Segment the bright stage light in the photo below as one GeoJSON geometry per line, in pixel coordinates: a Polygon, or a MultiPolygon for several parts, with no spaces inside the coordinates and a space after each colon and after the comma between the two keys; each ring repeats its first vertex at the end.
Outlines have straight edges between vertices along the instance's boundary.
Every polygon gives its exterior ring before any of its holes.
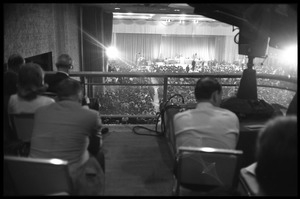
{"type": "Polygon", "coordinates": [[[291,66],[297,66],[297,60],[298,56],[297,51],[297,46],[295,45],[296,46],[291,46],[283,50],[282,54],[281,52],[280,60],[283,64],[291,66]]]}
{"type": "Polygon", "coordinates": [[[108,47],[106,51],[106,53],[108,57],[108,58],[113,59],[117,58],[118,56],[118,50],[114,47],[108,47]]]}

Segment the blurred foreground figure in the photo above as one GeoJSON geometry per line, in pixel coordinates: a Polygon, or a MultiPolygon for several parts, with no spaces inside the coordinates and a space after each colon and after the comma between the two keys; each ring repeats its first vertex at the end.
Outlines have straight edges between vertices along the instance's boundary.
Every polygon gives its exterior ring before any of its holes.
{"type": "Polygon", "coordinates": [[[291,116],[283,117],[283,116],[274,119],[268,122],[266,127],[260,132],[257,142],[257,166],[255,171],[257,180],[259,184],[259,195],[276,196],[296,196],[298,191],[298,151],[297,147],[298,143],[297,134],[297,116],[291,116]]]}

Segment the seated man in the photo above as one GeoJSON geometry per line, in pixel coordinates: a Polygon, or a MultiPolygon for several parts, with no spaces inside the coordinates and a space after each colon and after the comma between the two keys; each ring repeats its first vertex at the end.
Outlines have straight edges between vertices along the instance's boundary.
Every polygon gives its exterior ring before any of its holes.
{"type": "MultiPolygon", "coordinates": [[[[99,115],[97,111],[82,108],[80,104],[80,99],[82,99],[82,89],[79,82],[69,79],[64,79],[58,86],[58,102],[42,107],[36,111],[35,115],[34,128],[31,140],[30,157],[35,158],[56,158],[66,160],[69,162],[69,167],[71,176],[74,180],[78,174],[91,157],[88,150],[89,142],[89,137],[97,135],[101,137],[101,131],[100,133],[102,123],[99,115]]],[[[98,160],[102,165],[103,170],[104,163],[98,160]]]]}
{"type": "Polygon", "coordinates": [[[259,134],[257,142],[257,149],[256,153],[257,161],[257,165],[255,171],[257,181],[259,185],[259,195],[274,196],[297,196],[298,194],[298,157],[297,120],[297,116],[288,116],[286,117],[282,116],[269,121],[264,129],[259,134]]]}
{"type": "Polygon", "coordinates": [[[197,105],[195,109],[191,109],[183,112],[177,113],[174,117],[174,129],[176,141],[176,147],[184,146],[201,147],[209,147],[227,149],[235,149],[238,140],[239,130],[239,121],[236,115],[230,111],[219,107],[222,95],[222,88],[218,81],[212,78],[206,77],[197,81],[195,88],[195,97],[197,101],[197,105]]]}
{"type": "MultiPolygon", "coordinates": [[[[56,63],[57,71],[55,74],[49,74],[45,75],[45,80],[44,80],[48,85],[48,87],[47,92],[51,92],[52,93],[57,94],[57,87],[60,82],[65,79],[71,79],[69,75],[69,71],[73,68],[73,61],[71,57],[67,54],[61,54],[58,58],[56,63]]],[[[90,102],[89,98],[86,95],[82,100],[82,105],[87,108],[88,108],[88,105],[90,102]]]]}
{"type": "Polygon", "coordinates": [[[59,83],[63,80],[67,78],[69,78],[69,70],[73,68],[73,62],[71,57],[67,54],[63,54],[59,56],[56,64],[57,70],[56,74],[52,75],[46,75],[45,77],[45,81],[48,85],[49,86],[47,91],[50,92],[57,93],[57,87],[59,83]]]}

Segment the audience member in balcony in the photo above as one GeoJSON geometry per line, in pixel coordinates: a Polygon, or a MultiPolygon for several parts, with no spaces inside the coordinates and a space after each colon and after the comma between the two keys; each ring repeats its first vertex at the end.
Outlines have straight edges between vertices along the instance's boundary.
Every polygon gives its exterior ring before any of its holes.
{"type": "Polygon", "coordinates": [[[3,119],[4,125],[4,134],[3,132],[4,137],[4,141],[10,142],[12,140],[16,138],[12,136],[11,130],[9,125],[8,112],[8,105],[9,99],[11,95],[16,94],[17,90],[17,85],[18,73],[21,66],[21,65],[25,63],[25,62],[24,58],[20,55],[18,54],[14,54],[9,57],[7,64],[4,64],[4,69],[5,67],[4,74],[3,78],[4,77],[3,81],[4,85],[3,84],[4,91],[3,95],[4,111],[3,119]]]}
{"type": "MultiPolygon", "coordinates": [[[[83,173],[89,172],[85,169],[99,170],[96,168],[101,166],[104,170],[104,160],[103,153],[98,153],[102,142],[101,137],[101,128],[102,124],[98,111],[82,108],[80,100],[82,99],[82,88],[79,82],[68,78],[66,79],[60,82],[57,88],[58,96],[58,101],[48,106],[43,107],[37,110],[35,115],[34,128],[31,141],[30,157],[37,158],[56,158],[66,160],[69,162],[69,170],[74,183],[77,184],[82,180],[78,178],[83,173]],[[98,151],[91,152],[98,157],[95,165],[95,163],[93,155],[88,152],[88,147],[98,151]],[[89,147],[89,142],[93,142],[96,146],[89,147]]],[[[103,178],[103,170],[101,168],[102,176],[103,178]]],[[[100,173],[96,173],[97,176],[100,173]]]]}
{"type": "Polygon", "coordinates": [[[56,63],[57,71],[54,75],[46,75],[45,77],[45,81],[48,85],[49,86],[47,91],[50,92],[57,93],[57,87],[59,83],[63,80],[67,78],[71,78],[69,76],[69,69],[70,71],[73,67],[73,61],[71,57],[67,54],[63,54],[59,56],[56,63]]]}
{"type": "Polygon", "coordinates": [[[31,63],[27,63],[20,68],[18,76],[18,81],[17,85],[18,89],[17,94],[11,95],[8,106],[8,113],[11,114],[30,113],[34,113],[39,107],[48,105],[55,102],[52,98],[40,95],[43,92],[48,88],[44,84],[44,72],[42,68],[37,64],[31,63]]]}
{"type": "MultiPolygon", "coordinates": [[[[57,71],[55,74],[49,74],[45,76],[45,83],[49,84],[48,85],[47,93],[48,92],[55,93],[56,95],[57,91],[57,87],[60,82],[65,79],[70,78],[69,73],[69,72],[73,67],[73,61],[71,57],[67,54],[61,54],[58,58],[56,63],[57,71]]],[[[82,105],[87,108],[88,108],[89,100],[86,96],[84,98],[83,96],[82,105]]]]}
{"type": "Polygon", "coordinates": [[[259,195],[276,196],[294,196],[298,195],[298,159],[297,116],[286,116],[288,117],[281,116],[269,121],[264,129],[258,135],[256,156],[257,164],[255,171],[256,176],[259,186],[259,195]]]}
{"type": "Polygon", "coordinates": [[[215,79],[208,77],[197,80],[194,93],[197,103],[196,109],[192,109],[178,113],[174,117],[174,130],[176,138],[176,143],[177,147],[182,146],[205,147],[210,147],[228,149],[235,149],[237,144],[239,133],[239,121],[236,115],[230,111],[219,107],[220,105],[222,94],[222,88],[219,82],[215,79]]]}
{"type": "Polygon", "coordinates": [[[286,114],[287,115],[297,115],[297,90],[291,102],[288,107],[286,114]]]}
{"type": "Polygon", "coordinates": [[[7,69],[8,69],[4,74],[4,95],[11,95],[16,93],[17,91],[17,85],[18,73],[22,64],[26,63],[25,62],[24,58],[20,55],[18,54],[14,54],[10,56],[7,63],[7,69]]]}

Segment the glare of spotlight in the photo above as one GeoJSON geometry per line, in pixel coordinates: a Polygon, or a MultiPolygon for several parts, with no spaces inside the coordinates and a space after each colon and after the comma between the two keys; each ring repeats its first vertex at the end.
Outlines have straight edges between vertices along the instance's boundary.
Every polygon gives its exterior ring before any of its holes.
{"type": "Polygon", "coordinates": [[[115,47],[111,46],[113,47],[109,47],[106,49],[106,53],[108,57],[108,58],[113,59],[117,58],[118,56],[118,51],[115,47]]]}
{"type": "Polygon", "coordinates": [[[59,165],[64,164],[64,161],[59,159],[50,159],[50,161],[52,164],[59,165]]]}
{"type": "Polygon", "coordinates": [[[296,46],[291,46],[283,50],[283,52],[281,54],[280,61],[284,64],[292,66],[296,66],[297,64],[297,60],[298,56],[297,51],[297,46],[295,45],[296,46]]]}

